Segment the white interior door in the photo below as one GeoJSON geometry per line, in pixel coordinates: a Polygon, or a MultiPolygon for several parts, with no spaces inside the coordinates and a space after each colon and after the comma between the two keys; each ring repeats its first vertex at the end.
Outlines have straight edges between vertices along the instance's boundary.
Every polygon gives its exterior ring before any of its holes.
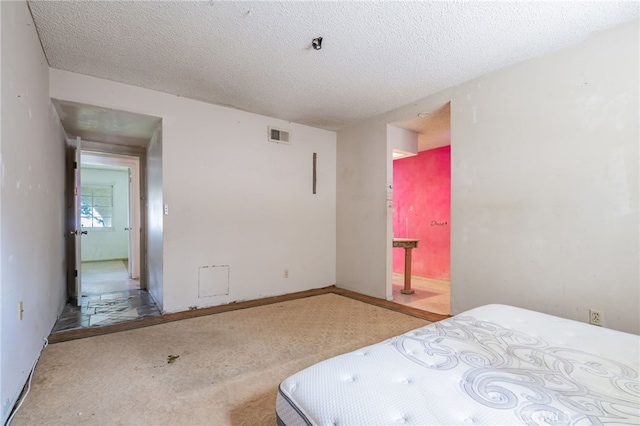
{"type": "Polygon", "coordinates": [[[75,176],[74,199],[75,223],[75,228],[74,232],[75,236],[75,265],[76,269],[75,280],[75,290],[77,305],[81,306],[82,288],[81,252],[81,235],[88,233],[82,230],[81,193],[81,138],[77,136],[75,151],[75,176]]]}
{"type": "Polygon", "coordinates": [[[133,278],[136,276],[135,272],[136,257],[134,253],[133,234],[133,219],[134,217],[132,197],[133,199],[133,172],[131,167],[127,168],[128,174],[128,195],[127,200],[128,204],[127,209],[127,227],[125,228],[128,232],[128,270],[129,278],[133,278]]]}
{"type": "Polygon", "coordinates": [[[138,158],[131,158],[130,161],[129,173],[130,171],[129,192],[129,225],[130,229],[129,248],[129,272],[132,279],[140,280],[140,255],[141,257],[140,248],[141,229],[140,214],[141,207],[140,196],[140,166],[138,158]]]}

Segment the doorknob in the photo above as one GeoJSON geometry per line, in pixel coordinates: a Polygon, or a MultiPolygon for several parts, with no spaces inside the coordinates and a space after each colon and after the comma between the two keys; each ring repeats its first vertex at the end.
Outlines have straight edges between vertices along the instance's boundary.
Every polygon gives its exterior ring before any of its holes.
{"type": "Polygon", "coordinates": [[[70,231],[70,235],[84,235],[82,234],[86,235],[87,233],[87,231],[81,231],[73,230],[75,231],[70,231]]]}
{"type": "Polygon", "coordinates": [[[124,229],[125,231],[129,231],[133,228],[126,227],[124,229]]]}
{"type": "Polygon", "coordinates": [[[81,231],[80,234],[82,235],[84,235],[82,234],[87,235],[87,231],[81,231]]]}

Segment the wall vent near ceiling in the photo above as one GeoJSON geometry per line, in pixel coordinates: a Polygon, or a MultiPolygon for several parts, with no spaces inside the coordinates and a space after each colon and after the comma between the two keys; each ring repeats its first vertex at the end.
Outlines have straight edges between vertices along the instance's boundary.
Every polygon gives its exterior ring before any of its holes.
{"type": "Polygon", "coordinates": [[[290,136],[290,132],[272,127],[268,127],[268,134],[270,142],[287,144],[291,144],[290,136]]]}

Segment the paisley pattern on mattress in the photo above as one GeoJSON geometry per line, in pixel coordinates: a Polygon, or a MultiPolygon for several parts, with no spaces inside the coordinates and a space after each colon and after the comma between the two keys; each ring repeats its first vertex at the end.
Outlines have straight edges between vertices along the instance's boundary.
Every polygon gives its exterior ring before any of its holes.
{"type": "Polygon", "coordinates": [[[461,382],[461,387],[468,396],[480,404],[497,409],[514,409],[522,423],[533,424],[544,422],[556,424],[640,424],[638,415],[640,392],[638,373],[634,368],[604,357],[574,349],[550,346],[545,340],[489,322],[479,321],[471,316],[458,316],[398,337],[394,340],[394,347],[405,358],[425,368],[435,370],[450,370],[462,363],[468,368],[461,382]]]}
{"type": "Polygon", "coordinates": [[[324,361],[295,374],[281,383],[276,403],[278,424],[290,426],[300,424],[513,424],[640,424],[640,337],[526,310],[502,305],[488,305],[401,335],[371,346],[324,361]]]}

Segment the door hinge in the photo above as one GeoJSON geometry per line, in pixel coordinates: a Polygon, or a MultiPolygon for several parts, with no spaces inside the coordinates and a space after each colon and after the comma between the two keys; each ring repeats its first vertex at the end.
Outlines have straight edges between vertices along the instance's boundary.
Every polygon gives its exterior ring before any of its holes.
{"type": "Polygon", "coordinates": [[[74,169],[77,169],[78,167],[78,163],[74,161],[74,169]]]}
{"type": "Polygon", "coordinates": [[[74,274],[75,277],[78,277],[78,271],[79,270],[75,269],[74,274]]]}

